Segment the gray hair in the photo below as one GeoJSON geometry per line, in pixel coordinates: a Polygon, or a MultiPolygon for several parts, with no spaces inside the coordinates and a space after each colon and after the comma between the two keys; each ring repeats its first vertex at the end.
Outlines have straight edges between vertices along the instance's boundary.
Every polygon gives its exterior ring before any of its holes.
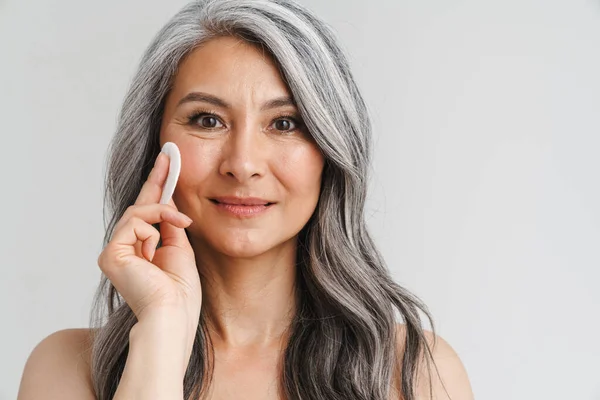
{"type": "MultiPolygon", "coordinates": [[[[288,399],[341,399],[389,400],[395,371],[401,371],[398,386],[405,400],[414,400],[417,371],[421,360],[427,360],[427,371],[433,360],[418,311],[426,315],[435,334],[432,319],[426,307],[418,298],[394,282],[366,227],[364,211],[370,167],[371,125],[367,108],[355,82],[348,62],[331,28],[294,0],[199,0],[184,6],[156,35],[144,54],[122,106],[115,136],[110,144],[104,201],[110,216],[104,238],[104,246],[109,242],[116,224],[128,206],[133,204],[160,150],[159,135],[164,104],[180,62],[191,51],[209,40],[221,36],[234,36],[260,47],[272,55],[295,100],[302,119],[325,158],[320,195],[316,210],[298,235],[297,280],[298,309],[291,325],[280,384],[288,399]],[[406,325],[402,355],[397,352],[397,313],[406,325]]],[[[90,322],[94,332],[92,350],[92,377],[97,398],[102,400],[112,399],[125,365],[130,330],[137,318],[104,274],[94,298],[90,322]]],[[[195,399],[205,393],[211,381],[212,366],[209,361],[212,349],[202,313],[192,354],[184,380],[185,399],[195,399]]]]}

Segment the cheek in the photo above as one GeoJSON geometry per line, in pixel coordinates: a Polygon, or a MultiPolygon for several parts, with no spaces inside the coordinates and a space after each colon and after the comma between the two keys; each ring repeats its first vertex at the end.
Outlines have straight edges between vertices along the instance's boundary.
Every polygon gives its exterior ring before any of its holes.
{"type": "Polygon", "coordinates": [[[311,145],[295,147],[281,153],[276,170],[283,185],[293,194],[305,197],[315,197],[319,195],[321,177],[324,163],[324,158],[316,147],[311,145]]]}
{"type": "Polygon", "coordinates": [[[181,157],[181,171],[176,190],[180,193],[193,194],[202,187],[202,183],[207,179],[215,168],[219,155],[218,149],[208,143],[200,141],[196,141],[196,143],[188,143],[180,147],[181,157]]]}

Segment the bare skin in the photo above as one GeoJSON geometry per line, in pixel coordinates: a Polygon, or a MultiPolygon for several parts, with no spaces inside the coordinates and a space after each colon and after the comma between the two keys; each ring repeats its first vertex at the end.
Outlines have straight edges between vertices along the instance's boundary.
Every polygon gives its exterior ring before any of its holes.
{"type": "MultiPolygon", "coordinates": [[[[292,96],[273,61],[258,49],[234,38],[225,37],[212,40],[188,55],[180,65],[172,90],[166,100],[160,135],[160,146],[168,141],[178,144],[182,158],[181,174],[173,197],[178,209],[195,221],[187,228],[202,283],[202,307],[207,316],[214,350],[214,372],[209,399],[284,399],[279,385],[282,353],[287,338],[286,333],[295,309],[294,289],[295,275],[296,237],[315,209],[318,200],[324,157],[303,126],[297,109],[292,103],[265,110],[260,109],[270,100],[292,96]],[[209,199],[219,196],[260,197],[276,203],[265,214],[250,218],[241,218],[220,211],[209,199]],[[179,103],[192,92],[202,92],[221,99],[231,107],[225,107],[198,100],[179,103]],[[206,113],[190,120],[189,116],[196,112],[206,113]]],[[[72,329],[57,332],[40,343],[29,358],[21,384],[18,400],[27,400],[42,397],[52,399],[93,399],[89,365],[89,329],[72,329]],[[64,354],[59,368],[50,360],[57,354],[64,354]],[[50,373],[47,365],[55,365],[50,373]]],[[[450,346],[439,337],[435,354],[441,363],[440,372],[452,399],[470,399],[470,386],[462,364],[450,346]]],[[[438,381],[434,386],[439,399],[447,398],[438,381]]],[[[419,399],[430,398],[422,384],[419,399]]]]}
{"type": "Polygon", "coordinates": [[[294,295],[296,236],[314,211],[318,200],[324,158],[301,123],[298,109],[292,104],[261,111],[262,106],[273,99],[291,96],[274,63],[257,49],[232,38],[219,38],[194,51],[182,63],[176,78],[173,90],[167,98],[161,131],[161,145],[168,141],[176,143],[181,150],[182,170],[173,198],[179,210],[195,221],[187,229],[202,279],[203,309],[208,316],[215,357],[215,370],[212,397],[220,399],[243,398],[277,398],[278,364],[285,335],[294,311],[294,295]],[[227,195],[264,198],[275,203],[266,215],[243,219],[219,213],[209,198],[227,195]],[[203,101],[178,102],[192,92],[203,92],[219,98],[229,104],[230,109],[203,101]],[[190,121],[190,114],[211,111],[190,121]],[[292,115],[295,121],[283,115],[292,115]]]}

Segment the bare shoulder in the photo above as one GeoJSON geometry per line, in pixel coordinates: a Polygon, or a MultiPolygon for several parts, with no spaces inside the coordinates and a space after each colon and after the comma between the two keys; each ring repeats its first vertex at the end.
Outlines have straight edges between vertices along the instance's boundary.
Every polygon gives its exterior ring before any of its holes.
{"type": "MultiPolygon", "coordinates": [[[[424,330],[425,336],[433,357],[434,362],[431,366],[431,380],[427,367],[427,363],[421,362],[418,374],[416,391],[417,395],[417,400],[427,400],[431,399],[444,400],[473,400],[474,397],[471,386],[465,367],[457,353],[446,340],[439,336],[428,330],[424,330]]],[[[403,353],[405,334],[405,324],[398,324],[397,328],[398,348],[401,355],[403,353]]]]}
{"type": "Polygon", "coordinates": [[[46,337],[37,344],[29,356],[25,365],[20,384],[18,396],[18,400],[31,400],[43,398],[50,400],[58,399],[65,400],[95,400],[90,372],[91,338],[91,329],[65,329],[53,333],[46,337]]]}

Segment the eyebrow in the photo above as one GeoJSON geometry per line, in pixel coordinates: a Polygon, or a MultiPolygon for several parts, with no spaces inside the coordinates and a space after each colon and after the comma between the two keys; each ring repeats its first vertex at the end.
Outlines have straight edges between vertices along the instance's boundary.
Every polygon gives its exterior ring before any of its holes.
{"type": "MultiPolygon", "coordinates": [[[[216,96],[202,92],[190,92],[177,103],[177,107],[185,103],[192,102],[206,102],[222,108],[229,109],[233,108],[230,104],[216,96]]],[[[284,106],[296,106],[295,100],[288,96],[283,96],[281,97],[275,98],[263,104],[260,111],[263,111],[284,106]]]]}

